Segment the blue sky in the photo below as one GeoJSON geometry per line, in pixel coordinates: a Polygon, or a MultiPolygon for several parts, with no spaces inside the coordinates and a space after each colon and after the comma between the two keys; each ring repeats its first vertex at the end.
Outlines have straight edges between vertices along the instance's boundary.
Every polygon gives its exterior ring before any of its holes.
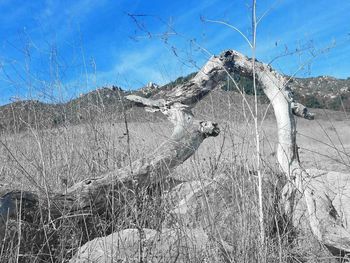
{"type": "MultiPolygon", "coordinates": [[[[95,0],[56,1],[52,0],[33,1],[29,0],[0,0],[0,105],[8,103],[15,98],[28,99],[37,99],[48,102],[61,102],[98,87],[108,85],[117,85],[127,89],[138,88],[151,81],[164,84],[178,77],[197,70],[209,57],[208,53],[217,54],[226,49],[235,49],[249,56],[252,52],[241,35],[226,26],[204,21],[208,19],[224,21],[238,28],[249,38],[251,37],[251,1],[241,0],[180,0],[174,1],[152,0],[95,0]]],[[[350,1],[308,0],[257,0],[257,17],[264,16],[258,26],[257,39],[257,58],[265,62],[273,61],[272,65],[282,73],[306,77],[310,76],[329,75],[341,78],[350,77],[350,1]]]]}

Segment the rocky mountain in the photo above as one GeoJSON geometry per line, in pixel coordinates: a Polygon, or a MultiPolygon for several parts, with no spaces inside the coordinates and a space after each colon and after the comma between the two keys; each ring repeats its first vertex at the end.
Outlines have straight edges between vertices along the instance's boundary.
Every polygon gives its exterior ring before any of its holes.
{"type": "Polygon", "coordinates": [[[319,76],[321,77],[301,78],[297,78],[293,79],[291,85],[295,93],[299,100],[307,106],[313,108],[319,108],[335,110],[342,111],[350,111],[350,77],[346,79],[337,79],[333,77],[325,76],[319,76]]]}
{"type": "MultiPolygon", "coordinates": [[[[65,103],[55,104],[44,103],[36,100],[29,100],[17,101],[0,107],[0,131],[18,132],[32,127],[37,128],[51,128],[60,125],[85,123],[93,120],[104,121],[113,120],[114,122],[123,121],[125,117],[130,121],[155,121],[165,118],[159,114],[151,114],[138,107],[132,107],[133,103],[123,99],[125,95],[134,94],[149,98],[156,97],[160,91],[171,89],[177,85],[186,82],[197,74],[195,72],[184,77],[181,77],[161,87],[152,82],[136,91],[126,91],[116,86],[108,87],[104,87],[97,89],[65,103]]],[[[346,79],[337,79],[332,77],[320,76],[322,77],[302,78],[294,78],[290,80],[290,85],[294,92],[297,99],[302,103],[311,108],[318,108],[342,111],[350,111],[350,78],[346,79]]],[[[220,83],[221,88],[212,95],[209,99],[205,99],[196,105],[195,109],[196,114],[216,117],[225,117],[229,105],[242,105],[241,100],[233,81],[226,77],[220,83]],[[211,102],[210,113],[207,107],[202,106],[211,102]]],[[[232,76],[238,85],[247,95],[249,101],[253,92],[252,80],[241,76],[237,74],[232,76]]],[[[264,95],[260,87],[258,86],[259,99],[261,103],[268,103],[267,99],[264,95]]]]}

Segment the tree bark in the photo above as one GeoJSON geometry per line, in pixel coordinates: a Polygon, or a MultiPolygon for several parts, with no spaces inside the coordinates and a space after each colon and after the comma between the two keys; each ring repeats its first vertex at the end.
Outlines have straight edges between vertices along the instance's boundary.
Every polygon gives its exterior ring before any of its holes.
{"type": "MultiPolygon", "coordinates": [[[[315,117],[310,113],[306,107],[294,101],[292,92],[288,85],[288,81],[269,66],[257,61],[255,63],[255,70],[258,80],[262,85],[264,91],[273,107],[277,122],[278,136],[277,158],[282,170],[288,178],[288,183],[284,190],[285,197],[290,203],[285,205],[288,212],[293,214],[293,197],[298,190],[302,195],[307,206],[309,223],[313,233],[320,242],[327,246],[332,253],[337,255],[346,253],[350,253],[350,184],[350,174],[346,174],[333,171],[326,171],[315,169],[304,169],[300,164],[296,139],[296,124],[294,119],[294,115],[311,120],[315,117]]],[[[236,51],[226,51],[233,58],[235,71],[252,76],[253,69],[251,60],[236,51]]]]}
{"type": "MultiPolygon", "coordinates": [[[[218,135],[218,129],[216,123],[195,121],[191,112],[191,107],[199,100],[220,84],[220,79],[226,74],[234,72],[251,77],[253,70],[253,63],[250,59],[235,51],[230,50],[224,52],[219,56],[213,56],[192,80],[171,90],[163,90],[152,100],[134,96],[127,98],[145,106],[147,110],[164,112],[174,124],[174,130],[170,141],[166,142],[148,158],[134,162],[131,166],[107,174],[100,178],[85,180],[73,186],[64,194],[50,194],[48,199],[46,193],[33,193],[17,191],[9,191],[3,194],[0,200],[0,238],[4,233],[9,219],[18,220],[18,209],[21,208],[21,219],[31,222],[39,221],[44,225],[55,225],[58,219],[72,215],[83,217],[87,214],[92,215],[100,215],[106,212],[106,207],[110,207],[110,200],[122,192],[127,193],[121,198],[124,202],[128,202],[128,197],[132,196],[136,190],[151,183],[163,180],[171,170],[191,156],[206,137],[218,135]]],[[[309,119],[314,118],[304,106],[294,101],[292,93],[285,78],[275,71],[269,66],[260,62],[255,61],[255,70],[257,79],[261,84],[274,109],[278,127],[278,142],[277,155],[278,161],[289,182],[288,186],[290,191],[285,191],[287,199],[293,196],[293,192],[298,191],[303,195],[308,209],[310,226],[317,239],[332,250],[350,252],[350,238],[348,222],[350,222],[350,197],[349,174],[345,174],[302,168],[299,161],[296,139],[296,127],[294,115],[309,119]]],[[[289,204],[289,211],[293,214],[293,206],[289,204]]]]}
{"type": "MultiPolygon", "coordinates": [[[[4,190],[0,192],[0,243],[6,244],[9,239],[9,235],[16,233],[21,244],[23,254],[35,253],[32,247],[36,247],[36,252],[45,250],[47,254],[51,254],[50,249],[54,246],[60,246],[57,240],[61,238],[59,233],[68,223],[72,236],[76,235],[80,244],[92,239],[102,233],[98,230],[94,231],[97,217],[103,220],[111,221],[121,229],[133,226],[143,219],[138,208],[147,206],[144,200],[153,195],[152,191],[169,178],[169,173],[193,154],[207,137],[219,135],[217,124],[209,121],[199,121],[195,120],[191,111],[191,105],[186,105],[182,102],[195,102],[207,93],[207,86],[209,82],[213,84],[210,78],[200,73],[197,79],[201,80],[196,87],[195,92],[191,89],[178,89],[176,96],[170,95],[166,97],[170,100],[152,100],[130,95],[128,99],[143,105],[149,110],[161,110],[175,126],[170,139],[166,141],[151,154],[147,157],[133,162],[127,167],[105,174],[99,178],[86,179],[72,186],[64,193],[48,193],[43,191],[33,192],[14,190],[4,190]],[[132,222],[126,222],[130,216],[132,222]],[[34,238],[36,244],[31,244],[34,238]],[[24,248],[29,245],[29,249],[24,248]]],[[[149,227],[150,223],[145,222],[141,227],[149,227]]],[[[114,230],[104,230],[106,235],[114,230]]],[[[208,66],[203,67],[205,73],[208,66]]],[[[207,64],[212,65],[211,60],[207,64]]],[[[148,204],[153,205],[151,200],[148,204]]]]}

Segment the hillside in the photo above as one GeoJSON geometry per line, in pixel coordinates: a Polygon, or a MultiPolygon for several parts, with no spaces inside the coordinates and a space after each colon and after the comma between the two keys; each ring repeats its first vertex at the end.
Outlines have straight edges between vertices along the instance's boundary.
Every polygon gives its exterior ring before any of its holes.
{"type": "Polygon", "coordinates": [[[300,101],[307,106],[313,108],[319,108],[335,110],[344,111],[350,111],[350,78],[344,79],[337,79],[332,77],[326,76],[319,76],[321,77],[305,78],[295,78],[291,83],[295,93],[300,101]]]}
{"type": "MultiPolygon", "coordinates": [[[[289,81],[290,86],[294,92],[296,99],[309,108],[316,108],[340,111],[350,111],[350,77],[346,79],[339,79],[328,76],[324,76],[304,78],[294,78],[286,76],[289,81]]],[[[244,90],[246,94],[250,95],[254,94],[252,80],[234,73],[233,77],[240,88],[244,90]]],[[[222,89],[226,91],[237,91],[237,90],[233,82],[228,78],[222,79],[222,89]]],[[[193,77],[196,73],[192,73],[185,77],[181,77],[163,87],[168,89],[180,83],[182,83],[193,77]]],[[[263,92],[258,85],[258,94],[262,95],[261,102],[267,102],[263,92]]]]}
{"type": "Polygon", "coordinates": [[[10,132],[14,131],[19,132],[27,129],[31,127],[36,128],[50,128],[62,125],[85,123],[96,120],[101,121],[105,121],[112,119],[115,121],[124,121],[124,111],[127,118],[133,121],[144,121],[147,116],[146,121],[152,121],[154,116],[146,113],[141,109],[135,108],[131,109],[132,103],[123,99],[125,95],[134,94],[145,95],[141,90],[130,92],[124,91],[120,88],[114,86],[112,87],[104,87],[97,89],[65,103],[55,104],[44,103],[36,100],[29,100],[17,101],[0,107],[0,131],[6,131],[10,132]]]}
{"type": "MultiPolygon", "coordinates": [[[[161,97],[162,91],[171,89],[179,84],[184,83],[193,77],[195,72],[187,76],[179,78],[161,87],[152,83],[136,91],[126,91],[116,86],[108,87],[104,87],[97,89],[65,103],[57,104],[50,104],[32,100],[20,101],[14,102],[0,107],[0,131],[14,131],[18,132],[32,127],[39,128],[51,128],[60,125],[85,123],[93,120],[104,121],[112,120],[116,122],[124,121],[124,112],[126,117],[130,122],[156,121],[165,118],[160,114],[150,114],[138,107],[133,107],[132,103],[123,99],[125,95],[132,94],[140,95],[146,97],[157,98],[161,97]]],[[[308,107],[342,111],[350,111],[350,79],[339,79],[321,76],[323,77],[303,78],[295,78],[290,81],[290,85],[294,92],[297,99],[308,107]]],[[[223,119],[227,118],[226,113],[226,109],[234,105],[236,111],[242,110],[242,99],[240,94],[236,91],[236,87],[230,79],[226,77],[220,81],[221,87],[220,91],[215,92],[196,105],[195,110],[199,116],[210,116],[216,118],[223,119]]],[[[234,77],[240,88],[244,90],[247,95],[248,101],[252,101],[250,97],[253,93],[253,88],[251,80],[236,74],[234,77]]],[[[263,104],[268,102],[260,88],[258,86],[259,101],[263,104]]]]}

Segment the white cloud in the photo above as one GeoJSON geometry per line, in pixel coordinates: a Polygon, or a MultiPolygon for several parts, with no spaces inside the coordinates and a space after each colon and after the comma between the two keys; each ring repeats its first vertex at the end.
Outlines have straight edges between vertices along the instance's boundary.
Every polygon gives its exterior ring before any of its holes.
{"type": "Polygon", "coordinates": [[[79,87],[79,92],[83,92],[89,89],[101,86],[113,85],[117,84],[127,89],[131,88],[132,89],[141,87],[151,81],[159,84],[163,84],[168,81],[162,72],[161,73],[160,63],[162,63],[162,57],[159,51],[159,47],[150,44],[141,50],[125,51],[109,58],[115,61],[114,65],[111,66],[109,70],[103,71],[98,71],[94,73],[83,74],[76,79],[66,83],[67,90],[70,87],[79,87]]]}
{"type": "Polygon", "coordinates": [[[147,62],[152,63],[152,58],[155,58],[159,52],[159,47],[157,46],[149,46],[140,50],[128,51],[126,51],[118,55],[119,56],[115,59],[118,61],[115,65],[113,69],[113,71],[117,72],[121,74],[139,67],[144,65],[147,62]]]}

